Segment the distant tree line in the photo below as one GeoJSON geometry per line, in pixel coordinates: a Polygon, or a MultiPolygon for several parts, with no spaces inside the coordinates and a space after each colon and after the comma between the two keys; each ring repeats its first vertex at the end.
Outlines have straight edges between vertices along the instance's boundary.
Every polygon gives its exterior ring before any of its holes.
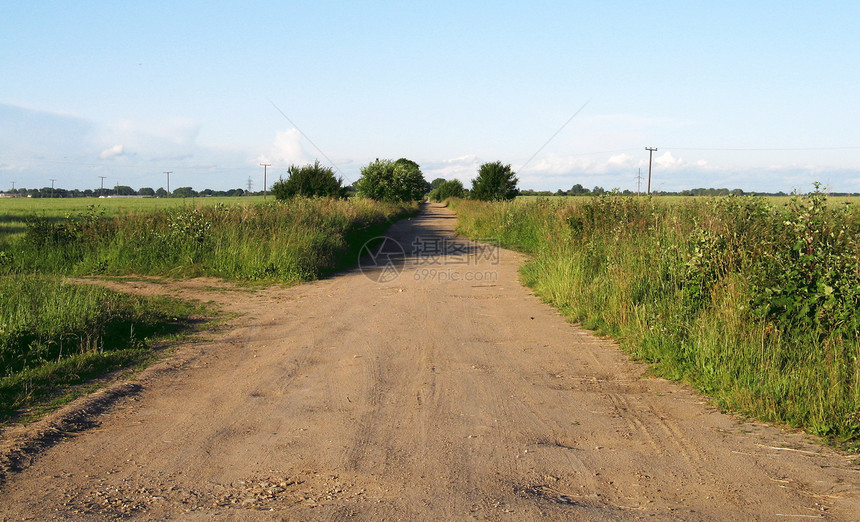
{"type": "MultiPolygon", "coordinates": [[[[442,201],[452,197],[485,200],[507,200],[518,196],[599,196],[610,192],[623,195],[637,195],[635,191],[607,190],[599,186],[589,189],[578,183],[568,190],[542,191],[517,189],[518,181],[510,166],[497,161],[481,164],[469,190],[460,181],[437,178],[428,184],[418,164],[404,157],[395,161],[378,159],[361,169],[362,177],[351,185],[344,185],[342,178],[336,177],[332,168],[321,165],[319,161],[304,166],[292,165],[287,169],[288,177],[275,182],[270,191],[278,199],[288,199],[295,196],[344,198],[355,196],[388,201],[409,201],[427,198],[433,201],[442,201]]],[[[36,198],[127,197],[171,197],[175,198],[251,196],[262,195],[262,191],[247,191],[240,188],[229,190],[194,190],[190,187],[179,187],[169,193],[162,187],[155,189],[146,186],[136,190],[129,186],[118,185],[111,188],[82,190],[45,187],[40,189],[16,188],[1,193],[11,196],[36,198]]],[[[786,192],[750,192],[739,189],[715,188],[695,188],[681,191],[653,191],[652,194],[682,196],[726,196],[730,195],[789,196],[786,192]]],[[[831,196],[860,196],[860,193],[842,193],[830,192],[831,196]]]]}
{"type": "Polygon", "coordinates": [[[77,198],[106,196],[111,197],[121,196],[128,197],[174,197],[178,198],[189,197],[204,197],[208,196],[219,197],[254,195],[262,194],[262,192],[248,192],[239,188],[225,191],[221,190],[204,189],[198,192],[189,187],[180,187],[168,193],[163,187],[156,189],[145,187],[136,190],[128,186],[117,186],[110,188],[99,189],[101,188],[81,190],[45,187],[40,189],[17,188],[4,191],[3,194],[21,197],[40,198],[77,198]]]}

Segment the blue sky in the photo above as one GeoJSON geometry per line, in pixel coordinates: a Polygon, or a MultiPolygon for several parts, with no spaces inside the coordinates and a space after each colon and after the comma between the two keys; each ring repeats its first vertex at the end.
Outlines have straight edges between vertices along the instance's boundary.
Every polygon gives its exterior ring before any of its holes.
{"type": "Polygon", "coordinates": [[[648,147],[655,147],[652,189],[665,190],[704,187],[742,188],[750,191],[807,190],[818,180],[834,191],[860,192],[860,2],[847,2],[391,2],[125,2],[7,2],[0,24],[0,189],[50,186],[82,188],[117,185],[164,187],[166,171],[171,171],[171,187],[215,188],[263,187],[261,162],[271,163],[270,183],[292,163],[331,162],[348,183],[358,179],[361,167],[374,159],[407,157],[419,163],[427,178],[458,178],[468,185],[482,162],[500,160],[513,166],[523,188],[556,190],[576,184],[635,190],[638,168],[647,176],[648,147]]]}

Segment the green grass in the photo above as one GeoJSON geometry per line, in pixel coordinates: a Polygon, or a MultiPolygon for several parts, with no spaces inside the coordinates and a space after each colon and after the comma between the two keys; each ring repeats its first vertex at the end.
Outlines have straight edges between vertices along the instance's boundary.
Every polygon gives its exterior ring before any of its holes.
{"type": "Polygon", "coordinates": [[[504,245],[532,254],[531,260],[522,267],[521,278],[548,302],[562,310],[571,320],[615,338],[635,357],[650,362],[658,375],[691,383],[723,407],[771,421],[787,423],[846,444],[860,443],[860,313],[860,209],[853,205],[832,205],[819,193],[777,205],[764,198],[643,198],[611,196],[593,198],[541,199],[494,204],[453,200],[463,236],[499,238],[504,245]]]}
{"type": "Polygon", "coordinates": [[[97,206],[63,218],[38,214],[29,218],[24,233],[0,239],[0,273],[38,273],[72,275],[119,275],[132,273],[175,277],[210,276],[235,280],[294,283],[314,278],[355,262],[357,250],[364,241],[380,233],[393,221],[417,210],[417,204],[389,204],[362,200],[295,199],[287,203],[273,201],[244,205],[218,203],[204,206],[176,205],[166,208],[118,208],[110,213],[97,206]]]}
{"type": "Polygon", "coordinates": [[[104,199],[93,205],[93,200],[0,200],[0,284],[0,421],[20,416],[23,411],[42,411],[88,389],[95,378],[114,369],[143,364],[152,359],[151,339],[187,326],[198,307],[163,299],[146,299],[117,293],[93,286],[62,282],[64,276],[117,276],[138,275],[176,277],[210,276],[244,282],[292,284],[312,279],[355,263],[362,243],[384,231],[394,220],[417,211],[417,204],[387,204],[364,200],[294,199],[286,203],[258,198],[200,198],[192,199],[104,199]]]}
{"type": "Polygon", "coordinates": [[[94,377],[117,368],[141,363],[153,358],[153,340],[188,330],[191,316],[205,312],[201,306],[160,298],[147,298],[123,294],[92,285],[66,283],[48,276],[14,275],[0,278],[0,408],[0,420],[7,420],[26,410],[62,403],[63,390],[83,384],[94,377]]]}

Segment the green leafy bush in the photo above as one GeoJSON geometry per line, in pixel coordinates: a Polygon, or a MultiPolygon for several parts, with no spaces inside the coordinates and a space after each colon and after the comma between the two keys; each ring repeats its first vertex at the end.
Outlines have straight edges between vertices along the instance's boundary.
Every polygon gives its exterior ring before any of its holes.
{"type": "Polygon", "coordinates": [[[377,160],[361,169],[362,176],[356,183],[358,196],[379,201],[393,202],[420,201],[429,188],[418,165],[414,161],[402,158],[394,162],[390,160],[377,160]]]}
{"type": "Polygon", "coordinates": [[[284,180],[279,180],[272,185],[272,192],[278,200],[284,200],[298,196],[307,197],[330,197],[339,198],[344,196],[343,180],[336,177],[332,169],[321,165],[318,160],[314,163],[302,166],[292,165],[288,168],[288,178],[284,180]]]}
{"type": "Polygon", "coordinates": [[[455,180],[444,181],[436,188],[430,192],[429,197],[432,201],[440,202],[450,198],[462,198],[466,196],[466,191],[461,181],[455,179],[455,180]]]}

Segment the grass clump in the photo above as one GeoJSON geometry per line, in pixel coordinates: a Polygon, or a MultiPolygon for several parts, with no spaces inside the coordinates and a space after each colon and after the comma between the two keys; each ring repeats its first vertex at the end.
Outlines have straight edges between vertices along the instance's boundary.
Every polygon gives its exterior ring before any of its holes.
{"type": "Polygon", "coordinates": [[[454,202],[462,234],[472,237],[494,237],[513,248],[533,254],[521,270],[523,281],[574,321],[618,339],[632,355],[652,363],[657,374],[689,382],[714,398],[720,406],[768,420],[787,423],[834,440],[854,444],[860,442],[860,277],[860,213],[854,205],[828,205],[824,194],[818,191],[778,206],[756,197],[701,198],[662,204],[659,199],[607,195],[593,198],[520,201],[506,203],[454,202]]]}
{"type": "Polygon", "coordinates": [[[201,310],[196,305],[160,298],[147,298],[123,294],[92,285],[66,283],[50,277],[29,276],[7,276],[0,278],[0,391],[0,420],[7,420],[19,411],[50,402],[63,387],[80,384],[93,377],[116,368],[140,362],[153,356],[151,344],[153,338],[181,331],[189,326],[189,317],[201,310]]]}

